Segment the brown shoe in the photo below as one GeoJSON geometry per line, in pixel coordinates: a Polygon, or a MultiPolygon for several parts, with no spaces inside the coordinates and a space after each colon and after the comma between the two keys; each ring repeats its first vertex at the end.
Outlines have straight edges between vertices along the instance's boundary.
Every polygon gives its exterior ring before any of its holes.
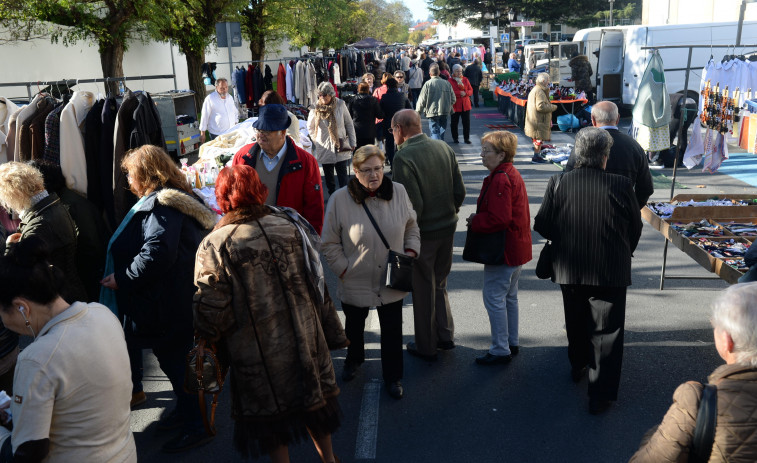
{"type": "Polygon", "coordinates": [[[138,406],[144,404],[146,401],[146,395],[144,391],[139,391],[141,392],[133,393],[132,396],[130,406],[133,409],[138,406]]]}

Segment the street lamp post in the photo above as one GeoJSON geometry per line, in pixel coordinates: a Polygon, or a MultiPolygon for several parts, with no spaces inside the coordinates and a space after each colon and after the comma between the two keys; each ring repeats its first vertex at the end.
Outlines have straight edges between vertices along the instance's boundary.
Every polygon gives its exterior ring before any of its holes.
{"type": "MultiPolygon", "coordinates": [[[[512,21],[513,21],[515,17],[515,13],[511,8],[508,12],[508,17],[509,23],[508,21],[509,39],[509,50],[512,54],[513,49],[512,42],[513,44],[512,27],[512,21]]],[[[502,63],[505,64],[506,66],[506,63],[502,63]]]]}
{"type": "Polygon", "coordinates": [[[613,8],[614,0],[609,0],[610,6],[609,25],[611,28],[613,25],[613,8]]]}

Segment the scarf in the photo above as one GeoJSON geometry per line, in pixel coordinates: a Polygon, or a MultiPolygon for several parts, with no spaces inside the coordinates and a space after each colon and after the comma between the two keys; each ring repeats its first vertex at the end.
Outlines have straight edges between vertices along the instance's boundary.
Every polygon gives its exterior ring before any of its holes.
{"type": "MultiPolygon", "coordinates": [[[[111,249],[113,244],[124,230],[135,214],[146,200],[147,195],[145,195],[132,207],[124,218],[119,226],[114,233],[108,244],[106,258],[104,273],[104,277],[114,273],[114,263],[111,249]]],[[[119,316],[115,291],[109,288],[102,286],[101,288],[99,302],[107,307],[118,317],[119,316]]]]}
{"type": "Polygon", "coordinates": [[[459,86],[464,87],[463,81],[461,76],[459,78],[453,75],[454,80],[458,83],[459,86]]]}
{"type": "Polygon", "coordinates": [[[315,120],[317,128],[317,130],[320,130],[320,121],[326,121],[328,127],[329,137],[332,143],[335,148],[335,152],[339,152],[342,151],[342,146],[340,146],[340,142],[337,131],[337,125],[335,116],[336,102],[336,98],[332,96],[331,101],[328,105],[317,104],[315,108],[316,114],[315,120]]]}

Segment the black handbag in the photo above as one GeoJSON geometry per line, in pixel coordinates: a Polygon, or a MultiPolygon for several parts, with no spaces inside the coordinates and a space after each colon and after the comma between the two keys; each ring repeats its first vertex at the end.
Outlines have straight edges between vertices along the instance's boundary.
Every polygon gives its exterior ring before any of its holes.
{"type": "MultiPolygon", "coordinates": [[[[554,277],[552,253],[552,246],[551,241],[548,240],[545,244],[540,253],[537,263],[535,271],[537,278],[542,279],[550,279],[554,277]]],[[[557,178],[553,191],[553,203],[554,201],[554,196],[559,186],[563,174],[561,173],[557,178]]]]}
{"type": "Polygon", "coordinates": [[[385,246],[389,251],[386,264],[385,283],[386,287],[405,292],[413,292],[413,287],[412,283],[413,261],[414,259],[410,256],[396,252],[392,250],[364,201],[362,205],[371,222],[385,246]]]}
{"type": "Polygon", "coordinates": [[[187,356],[184,385],[185,392],[193,394],[197,394],[204,426],[207,434],[213,437],[216,433],[215,423],[215,414],[219,398],[229,366],[220,360],[215,345],[209,343],[203,338],[196,338],[196,343],[187,356]],[[208,415],[206,403],[206,393],[212,396],[210,412],[208,415]]]}
{"type": "MultiPolygon", "coordinates": [[[[491,233],[482,233],[472,231],[471,226],[468,226],[462,258],[466,261],[490,265],[504,265],[504,259],[506,235],[506,230],[503,230],[491,233]]],[[[491,183],[489,183],[481,196],[482,200],[485,196],[491,183]]],[[[501,170],[493,173],[492,176],[502,172],[507,176],[506,172],[501,170]]],[[[478,205],[476,213],[480,212],[478,205]]]]}

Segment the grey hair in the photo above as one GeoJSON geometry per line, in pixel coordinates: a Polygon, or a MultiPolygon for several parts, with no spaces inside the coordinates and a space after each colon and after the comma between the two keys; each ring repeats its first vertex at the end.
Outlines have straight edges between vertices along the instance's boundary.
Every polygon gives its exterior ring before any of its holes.
{"type": "Polygon", "coordinates": [[[216,78],[216,82],[215,84],[216,88],[221,82],[226,82],[228,86],[228,80],[226,78],[222,77],[218,78],[216,78]]]}
{"type": "Polygon", "coordinates": [[[738,363],[747,364],[757,368],[757,282],[733,285],[721,293],[713,303],[712,324],[714,328],[727,332],[732,338],[734,345],[733,352],[738,363]]]}
{"type": "Polygon", "coordinates": [[[604,161],[609,155],[610,149],[614,141],[607,131],[594,127],[587,127],[580,130],[576,135],[575,142],[576,168],[583,167],[603,168],[604,161]]]}
{"type": "Polygon", "coordinates": [[[325,81],[323,82],[322,82],[318,85],[317,90],[319,94],[328,95],[334,97],[336,94],[334,89],[330,82],[326,81],[325,81]]]}
{"type": "Polygon", "coordinates": [[[543,72],[538,74],[536,80],[536,84],[545,84],[549,82],[550,82],[550,76],[547,72],[543,72]]]}
{"type": "Polygon", "coordinates": [[[453,73],[457,71],[459,68],[462,72],[463,67],[459,64],[455,64],[452,69],[453,69],[453,73]]]}
{"type": "Polygon", "coordinates": [[[618,120],[619,113],[617,105],[611,101],[607,101],[602,104],[595,104],[592,108],[591,115],[598,124],[603,125],[614,125],[618,120]],[[609,106],[609,111],[602,108],[605,106],[609,106]]]}
{"type": "Polygon", "coordinates": [[[434,76],[439,76],[440,74],[439,65],[435,63],[433,64],[431,64],[429,68],[429,75],[434,76]]]}

